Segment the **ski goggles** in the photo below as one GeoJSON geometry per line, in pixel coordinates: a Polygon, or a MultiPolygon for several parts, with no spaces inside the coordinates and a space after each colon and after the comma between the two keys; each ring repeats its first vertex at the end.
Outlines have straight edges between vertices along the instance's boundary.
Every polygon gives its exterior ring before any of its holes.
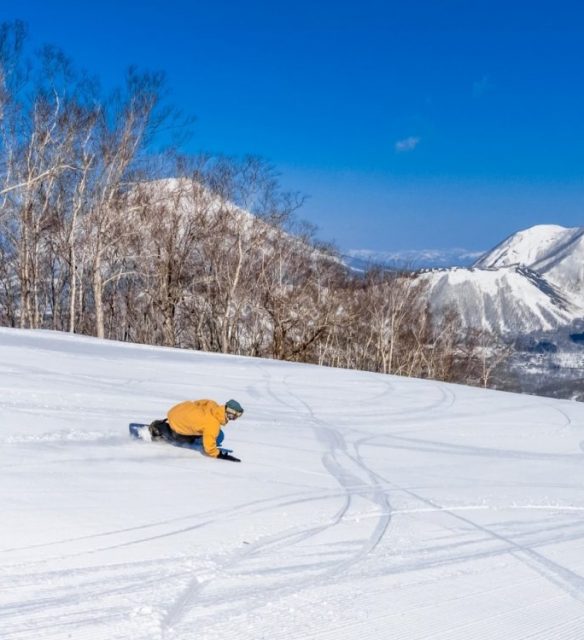
{"type": "Polygon", "coordinates": [[[230,408],[226,408],[226,416],[228,420],[234,420],[241,416],[243,412],[238,412],[230,408]]]}

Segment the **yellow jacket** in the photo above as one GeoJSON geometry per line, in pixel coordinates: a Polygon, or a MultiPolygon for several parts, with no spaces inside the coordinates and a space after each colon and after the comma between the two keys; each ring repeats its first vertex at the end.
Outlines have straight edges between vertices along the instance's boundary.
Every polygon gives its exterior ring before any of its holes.
{"type": "Polygon", "coordinates": [[[198,400],[196,401],[185,401],[174,406],[167,412],[167,419],[170,426],[176,433],[189,436],[202,436],[204,452],[211,457],[216,457],[220,454],[216,442],[221,427],[227,423],[225,407],[211,400],[198,400]]]}

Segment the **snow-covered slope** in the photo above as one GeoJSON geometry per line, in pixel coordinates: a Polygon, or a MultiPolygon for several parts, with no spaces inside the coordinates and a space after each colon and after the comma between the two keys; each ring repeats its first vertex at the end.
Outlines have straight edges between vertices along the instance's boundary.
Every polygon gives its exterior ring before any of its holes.
{"type": "Polygon", "coordinates": [[[537,262],[540,258],[554,252],[556,247],[561,244],[567,232],[571,232],[575,229],[567,229],[558,225],[537,225],[518,232],[506,239],[478,260],[474,266],[485,268],[494,268],[518,264],[530,266],[537,262]]]}
{"type": "Polygon", "coordinates": [[[0,637],[4,640],[192,640],[257,639],[382,640],[578,640],[584,631],[584,496],[581,483],[584,458],[584,405],[381,375],[114,343],[52,333],[0,329],[0,637]],[[240,399],[246,410],[243,419],[227,427],[227,440],[244,461],[241,465],[206,458],[194,451],[128,439],[127,422],[162,416],[171,403],[197,397],[240,399]]]}
{"type": "Polygon", "coordinates": [[[548,281],[573,296],[576,302],[584,306],[584,227],[568,228],[555,225],[538,225],[512,235],[476,262],[474,266],[484,268],[495,268],[513,265],[524,265],[544,276],[548,281]]]}
{"type": "Polygon", "coordinates": [[[571,229],[553,225],[539,225],[515,234],[479,259],[471,268],[432,271],[421,276],[429,283],[430,305],[438,314],[449,305],[457,310],[466,326],[476,328],[485,328],[496,332],[520,334],[557,329],[584,317],[584,227],[571,229]]]}
{"type": "Polygon", "coordinates": [[[525,267],[512,266],[495,269],[459,269],[437,270],[422,274],[421,278],[428,282],[431,307],[436,311],[440,312],[450,307],[458,311],[465,326],[503,333],[526,333],[551,330],[570,323],[581,315],[582,309],[571,303],[558,288],[552,285],[536,273],[525,267]]]}

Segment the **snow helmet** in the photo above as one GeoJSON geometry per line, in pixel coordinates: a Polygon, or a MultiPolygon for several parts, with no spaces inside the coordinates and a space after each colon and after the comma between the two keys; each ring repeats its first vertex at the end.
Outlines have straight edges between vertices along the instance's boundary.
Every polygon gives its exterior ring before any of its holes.
{"type": "Polygon", "coordinates": [[[229,399],[225,404],[226,415],[229,420],[235,419],[241,416],[243,412],[243,409],[239,402],[233,399],[229,399]]]}

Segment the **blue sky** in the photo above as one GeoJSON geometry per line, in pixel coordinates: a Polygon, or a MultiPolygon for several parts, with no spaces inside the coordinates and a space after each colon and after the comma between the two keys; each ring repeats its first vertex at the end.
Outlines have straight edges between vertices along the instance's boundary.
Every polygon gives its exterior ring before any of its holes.
{"type": "Polygon", "coordinates": [[[106,85],[120,84],[129,64],[167,72],[171,101],[198,119],[188,151],[206,150],[238,155],[250,153],[266,157],[280,170],[283,186],[310,196],[299,215],[318,226],[321,239],[334,240],[341,249],[397,250],[462,247],[471,250],[488,249],[514,231],[539,223],[584,226],[584,7],[577,2],[474,2],[470,0],[358,2],[206,2],[175,0],[75,2],[65,0],[14,2],[2,2],[2,20],[21,19],[28,23],[32,44],[56,43],[80,66],[99,76],[106,85]]]}

